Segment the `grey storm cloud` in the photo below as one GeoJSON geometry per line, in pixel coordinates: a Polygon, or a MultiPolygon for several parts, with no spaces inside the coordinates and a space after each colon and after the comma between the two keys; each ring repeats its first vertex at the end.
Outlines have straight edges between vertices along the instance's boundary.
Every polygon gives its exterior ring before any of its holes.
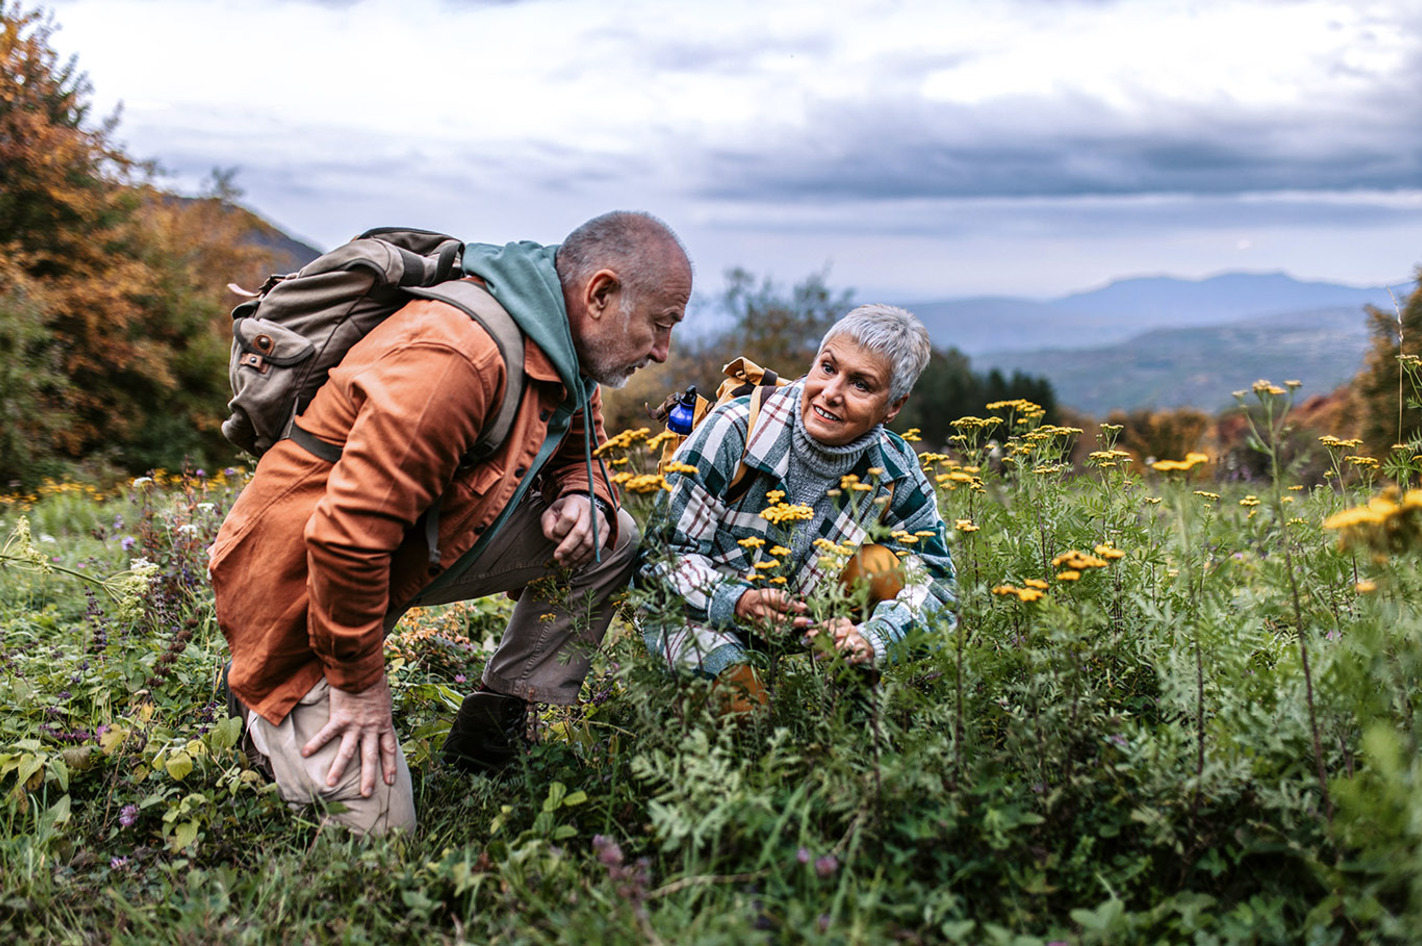
{"type": "Polygon", "coordinates": [[[1213,195],[1284,191],[1392,190],[1422,187],[1422,108],[1413,90],[1422,87],[1422,68],[1417,64],[1361,100],[1337,101],[1287,110],[1216,106],[1207,110],[1159,100],[1129,116],[1092,101],[1024,99],[981,106],[933,103],[906,97],[868,107],[820,104],[801,132],[760,128],[753,147],[708,146],[699,156],[698,193],[716,199],[876,199],[1106,195],[1177,193],[1213,195]]]}

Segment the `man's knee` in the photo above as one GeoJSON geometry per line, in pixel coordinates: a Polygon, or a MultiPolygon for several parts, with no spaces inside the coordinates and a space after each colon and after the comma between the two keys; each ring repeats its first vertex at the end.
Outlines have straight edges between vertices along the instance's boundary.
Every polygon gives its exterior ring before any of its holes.
{"type": "Polygon", "coordinates": [[[617,539],[609,555],[604,557],[604,562],[615,562],[621,566],[629,565],[635,559],[641,536],[636,521],[625,508],[618,508],[618,532],[617,539]]]}

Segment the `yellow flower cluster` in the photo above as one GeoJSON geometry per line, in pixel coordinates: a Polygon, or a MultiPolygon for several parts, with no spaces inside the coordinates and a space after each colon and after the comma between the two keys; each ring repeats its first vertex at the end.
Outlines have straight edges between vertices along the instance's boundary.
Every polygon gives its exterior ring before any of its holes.
{"type": "Polygon", "coordinates": [[[1329,448],[1348,449],[1356,449],[1362,445],[1362,439],[1348,439],[1344,440],[1330,435],[1325,435],[1318,438],[1320,443],[1329,448]]]}
{"type": "Polygon", "coordinates": [[[973,523],[971,519],[959,519],[955,521],[955,529],[962,533],[969,533],[978,531],[980,527],[973,523]]]}
{"type": "Polygon", "coordinates": [[[659,447],[666,441],[680,436],[671,430],[664,430],[649,438],[646,442],[647,449],[654,450],[659,447]]]}
{"type": "Polygon", "coordinates": [[[1422,489],[1408,490],[1404,495],[1395,487],[1389,487],[1365,505],[1342,511],[1324,521],[1323,528],[1340,531],[1340,545],[1345,548],[1358,547],[1368,548],[1380,553],[1397,552],[1422,548],[1422,489]]]}
{"type": "Polygon", "coordinates": [[[1216,493],[1202,490],[1195,490],[1194,494],[1201,497],[1208,502],[1218,501],[1220,499],[1220,495],[1216,493]]]}
{"type": "Polygon", "coordinates": [[[1044,591],[1035,587],[1018,588],[1010,584],[1005,584],[992,588],[993,594],[1001,596],[1015,596],[1020,602],[1035,602],[1045,595],[1044,591]]]}
{"type": "Polygon", "coordinates": [[[683,463],[679,461],[670,461],[666,467],[666,472],[672,473],[693,474],[698,472],[698,468],[694,465],[683,463]]]}
{"type": "Polygon", "coordinates": [[[966,467],[935,476],[935,482],[951,490],[957,489],[959,485],[965,485],[972,489],[983,490],[983,484],[980,478],[968,472],[966,467]]]}
{"type": "Polygon", "coordinates": [[[1268,380],[1260,379],[1255,382],[1252,386],[1253,392],[1257,395],[1263,395],[1265,394],[1273,396],[1283,395],[1287,393],[1285,389],[1274,384],[1268,380]]]}
{"type": "Polygon", "coordinates": [[[1239,505],[1243,507],[1255,507],[1261,503],[1256,496],[1250,494],[1239,501],[1239,505]]]}
{"type": "Polygon", "coordinates": [[[1118,560],[1122,558],[1126,555],[1125,551],[1116,548],[1109,543],[1103,543],[1095,546],[1094,551],[1096,555],[1103,559],[1110,561],[1118,560]]]}
{"type": "Polygon", "coordinates": [[[921,442],[921,428],[910,428],[901,435],[902,439],[908,442],[921,442]]]}
{"type": "Polygon", "coordinates": [[[973,416],[964,416],[952,422],[950,426],[962,430],[970,430],[988,428],[1001,424],[1003,419],[995,416],[984,418],[980,418],[973,416]]]}
{"type": "Polygon", "coordinates": [[[808,504],[788,504],[781,502],[762,510],[759,515],[773,524],[779,525],[787,522],[802,521],[810,521],[813,517],[813,510],[808,504]]]}
{"type": "Polygon", "coordinates": [[[1129,464],[1132,460],[1132,456],[1128,451],[1117,449],[1094,451],[1088,455],[1088,459],[1096,466],[1100,468],[1110,468],[1123,464],[1129,464]]]}
{"type": "Polygon", "coordinates": [[[642,427],[623,431],[611,437],[593,451],[594,456],[601,456],[610,451],[630,448],[636,441],[644,439],[650,434],[650,428],[642,427]]]}
{"type": "Polygon", "coordinates": [[[612,475],[612,481],[620,485],[628,492],[640,494],[650,494],[662,489],[670,491],[671,487],[666,482],[663,476],[656,474],[642,474],[636,475],[625,472],[620,472],[612,475]]]}
{"type": "Polygon", "coordinates": [[[1108,558],[1113,560],[1122,557],[1125,553],[1104,544],[1097,546],[1097,552],[1105,552],[1105,555],[1095,555],[1072,549],[1058,555],[1051,562],[1052,567],[1064,569],[1054,576],[1060,581],[1075,581],[1080,579],[1083,569],[1106,568],[1109,564],[1108,558]]]}
{"type": "Polygon", "coordinates": [[[1019,416],[1029,418],[1037,418],[1045,415],[1045,409],[1039,405],[1025,399],[1012,399],[985,404],[986,409],[990,411],[1007,410],[1016,412],[1019,416]]]}
{"type": "Polygon", "coordinates": [[[1374,458],[1360,455],[1352,455],[1344,458],[1344,462],[1351,464],[1359,468],[1377,469],[1379,464],[1378,460],[1374,458]]]}
{"type": "Polygon", "coordinates": [[[1151,464],[1152,468],[1161,472],[1188,471],[1199,465],[1209,462],[1208,455],[1198,452],[1188,452],[1184,460],[1158,460],[1151,464]]]}

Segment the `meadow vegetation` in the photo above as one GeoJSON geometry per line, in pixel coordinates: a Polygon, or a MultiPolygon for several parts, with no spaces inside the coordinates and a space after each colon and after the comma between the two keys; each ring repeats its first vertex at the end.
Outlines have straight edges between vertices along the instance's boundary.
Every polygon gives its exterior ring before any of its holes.
{"type": "MultiPolygon", "coordinates": [[[[1413,941],[1422,931],[1418,835],[1422,806],[1415,707],[1422,666],[1416,557],[1422,538],[1419,443],[1374,460],[1333,436],[1311,447],[1331,473],[1315,486],[1297,484],[1282,455],[1295,387],[1261,381],[1237,395],[1267,476],[1221,481],[1215,459],[1199,451],[1144,463],[1104,424],[1080,465],[1070,460],[1081,431],[1045,422],[1037,405],[1016,399],[957,420],[949,443],[921,454],[952,530],[960,587],[958,628],[925,630],[916,661],[886,668],[876,683],[839,659],[786,642],[766,652],[773,697],[769,712],[737,727],[715,718],[702,681],[668,676],[643,650],[635,615],[676,603],[631,594],[575,709],[541,708],[530,720],[533,748],[499,779],[453,773],[436,761],[447,720],[494,645],[509,604],[498,599],[412,613],[388,640],[387,665],[423,822],[418,836],[361,842],[285,807],[241,752],[217,684],[224,653],[204,572],[204,552],[246,472],[154,473],[107,492],[60,483],[4,500],[0,584],[0,679],[8,709],[0,725],[0,937],[53,942],[235,941],[1048,943],[1413,941]]],[[[660,487],[648,430],[626,430],[605,452],[641,518],[660,487]]]]}

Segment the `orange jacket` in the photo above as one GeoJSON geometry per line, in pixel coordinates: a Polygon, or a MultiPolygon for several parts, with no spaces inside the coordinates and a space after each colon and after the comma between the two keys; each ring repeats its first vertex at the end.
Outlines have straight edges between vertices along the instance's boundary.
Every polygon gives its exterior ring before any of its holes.
{"type": "MultiPolygon", "coordinates": [[[[302,428],[345,449],[335,465],[317,458],[290,440],[279,441],[263,458],[227,517],[209,554],[218,621],[233,654],[229,685],[241,700],[275,725],[323,675],[335,687],[355,693],[377,682],[384,671],[383,622],[387,612],[412,600],[441,570],[430,564],[423,531],[412,527],[438,498],[440,565],[451,566],[499,516],[546,437],[549,420],[566,393],[546,353],[530,341],[525,343],[525,393],[509,437],[486,463],[460,472],[457,462],[501,403],[507,376],[495,342],[466,313],[444,303],[420,300],[406,305],[352,347],[301,417],[302,428]]],[[[587,492],[583,418],[580,411],[541,474],[541,491],[549,502],[567,490],[587,492]]],[[[590,401],[598,444],[605,439],[598,392],[590,401]]],[[[610,504],[614,494],[599,472],[593,490],[610,504]]]]}

